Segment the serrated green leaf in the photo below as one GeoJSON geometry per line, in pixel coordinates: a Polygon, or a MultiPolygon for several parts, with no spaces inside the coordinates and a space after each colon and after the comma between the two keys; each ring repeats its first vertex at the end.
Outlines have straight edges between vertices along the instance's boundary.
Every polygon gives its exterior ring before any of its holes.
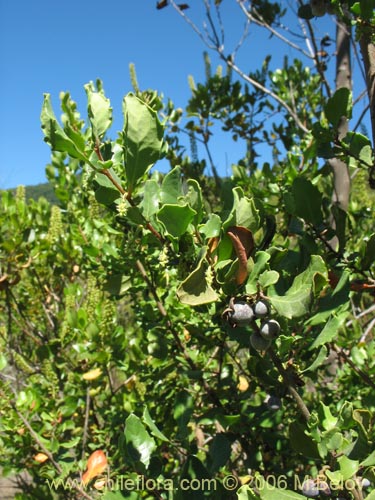
{"type": "Polygon", "coordinates": [[[277,283],[277,282],[279,278],[279,274],[277,271],[271,270],[266,270],[268,271],[264,271],[259,277],[259,281],[258,279],[260,285],[263,289],[267,288],[272,285],[277,283]]]}
{"type": "Polygon", "coordinates": [[[204,258],[206,254],[204,254],[195,270],[182,282],[177,291],[177,296],[182,303],[194,306],[215,302],[219,297],[215,291],[208,282],[206,273],[207,265],[204,258]]]}
{"type": "Polygon", "coordinates": [[[163,179],[160,191],[160,195],[161,203],[166,204],[178,204],[180,198],[183,194],[182,188],[181,169],[177,166],[169,172],[167,174],[163,179]]]}
{"type": "Polygon", "coordinates": [[[45,136],[45,141],[49,143],[53,151],[66,152],[69,156],[86,162],[86,157],[84,153],[66,133],[58,122],[53,111],[50,94],[44,94],[44,99],[42,107],[41,116],[42,129],[45,136]]]}
{"type": "Polygon", "coordinates": [[[357,460],[352,460],[345,456],[342,456],[337,459],[337,461],[340,467],[340,471],[342,475],[343,480],[345,481],[349,479],[355,475],[359,468],[359,461],[357,460]]]}
{"type": "Polygon", "coordinates": [[[163,224],[168,234],[172,236],[177,238],[183,235],[196,214],[196,211],[186,204],[184,205],[168,205],[166,204],[158,211],[157,216],[158,220],[163,224]]]}
{"type": "Polygon", "coordinates": [[[280,315],[290,319],[305,315],[309,310],[313,298],[322,288],[326,280],[327,272],[323,259],[319,256],[313,255],[307,269],[297,276],[295,278],[292,285],[284,296],[277,295],[275,289],[271,287],[268,293],[270,301],[276,310],[280,315]]]}
{"type": "Polygon", "coordinates": [[[260,228],[260,221],[259,212],[256,207],[253,199],[247,198],[240,187],[233,188],[233,204],[231,212],[225,222],[223,222],[223,229],[225,230],[232,226],[237,226],[244,227],[254,233],[260,228]]]}
{"type": "Polygon", "coordinates": [[[217,214],[213,214],[211,213],[206,223],[201,226],[200,227],[200,232],[201,232],[208,238],[218,237],[220,235],[222,223],[221,219],[217,214]]]}
{"type": "Polygon", "coordinates": [[[147,173],[160,157],[163,141],[164,128],[160,122],[156,112],[132,93],[130,93],[123,99],[124,126],[123,136],[125,147],[125,170],[128,188],[128,191],[132,192],[139,181],[147,173]]]}
{"type": "Polygon", "coordinates": [[[104,136],[105,133],[111,125],[112,121],[112,110],[109,99],[104,96],[104,94],[95,90],[92,82],[84,86],[88,100],[88,114],[94,137],[100,139],[104,136]]]}
{"type": "Polygon", "coordinates": [[[140,419],[135,414],[130,414],[125,421],[125,436],[127,447],[127,451],[133,460],[142,462],[147,469],[149,465],[151,456],[156,447],[156,444],[153,438],[149,434],[140,419]]]}

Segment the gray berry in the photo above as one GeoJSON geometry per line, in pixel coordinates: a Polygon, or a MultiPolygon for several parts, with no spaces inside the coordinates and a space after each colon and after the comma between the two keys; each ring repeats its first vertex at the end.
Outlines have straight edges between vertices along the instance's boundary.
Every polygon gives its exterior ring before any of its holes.
{"type": "Polygon", "coordinates": [[[305,481],[304,482],[302,486],[302,491],[305,496],[312,498],[318,496],[320,493],[318,486],[315,483],[313,479],[309,479],[305,481]]]}
{"type": "Polygon", "coordinates": [[[270,346],[271,342],[260,335],[256,332],[255,332],[251,334],[250,338],[250,342],[253,348],[258,351],[262,351],[266,350],[270,346]]]}
{"type": "Polygon", "coordinates": [[[254,313],[252,307],[246,302],[240,301],[235,303],[231,304],[231,308],[227,310],[228,314],[228,319],[229,323],[233,326],[244,326],[248,325],[253,321],[254,317],[254,313]]]}
{"type": "Polygon", "coordinates": [[[260,300],[256,302],[253,307],[254,313],[257,318],[266,318],[269,313],[269,308],[268,304],[264,301],[262,300],[260,300]]]}
{"type": "Polygon", "coordinates": [[[263,322],[260,328],[260,335],[265,339],[270,340],[276,336],[279,333],[280,329],[280,324],[275,320],[271,319],[263,322]]]}

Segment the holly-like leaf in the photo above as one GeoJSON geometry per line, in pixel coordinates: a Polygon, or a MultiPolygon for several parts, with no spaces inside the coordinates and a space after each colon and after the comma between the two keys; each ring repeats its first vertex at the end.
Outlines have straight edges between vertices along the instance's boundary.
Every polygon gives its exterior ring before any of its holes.
{"type": "Polygon", "coordinates": [[[131,92],[123,100],[124,123],[123,138],[125,146],[125,169],[128,187],[128,191],[132,192],[141,178],[147,173],[160,157],[163,144],[163,136],[164,128],[160,122],[156,112],[131,92]]]}
{"type": "Polygon", "coordinates": [[[93,83],[92,82],[84,86],[88,100],[88,114],[94,137],[100,139],[102,138],[107,130],[111,126],[112,120],[112,110],[109,99],[105,97],[103,93],[95,91],[93,83]]]}
{"type": "Polygon", "coordinates": [[[183,235],[196,214],[196,211],[186,204],[184,205],[165,205],[161,208],[157,214],[157,218],[164,226],[168,234],[174,237],[179,237],[183,235]]]}
{"type": "Polygon", "coordinates": [[[320,291],[327,281],[327,271],[323,259],[319,256],[313,255],[309,265],[305,271],[295,277],[292,285],[284,296],[277,295],[275,290],[272,286],[269,290],[269,297],[272,304],[279,314],[287,318],[294,318],[304,316],[309,310],[313,297],[320,291]]]}
{"type": "Polygon", "coordinates": [[[218,300],[218,296],[214,289],[211,286],[207,277],[207,263],[206,263],[203,255],[196,269],[182,282],[177,291],[177,295],[181,302],[188,305],[195,306],[210,303],[218,300]]]}
{"type": "Polygon", "coordinates": [[[44,98],[41,115],[41,119],[42,129],[45,136],[45,140],[51,147],[55,151],[65,152],[73,158],[83,161],[87,161],[86,157],[82,148],[82,137],[79,133],[75,141],[70,138],[58,122],[53,111],[50,94],[44,94],[44,98]]]}

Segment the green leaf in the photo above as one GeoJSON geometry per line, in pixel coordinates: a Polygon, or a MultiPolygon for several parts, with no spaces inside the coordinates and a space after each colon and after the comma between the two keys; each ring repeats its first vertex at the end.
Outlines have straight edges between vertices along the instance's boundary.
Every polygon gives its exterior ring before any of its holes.
{"type": "Polygon", "coordinates": [[[137,184],[155,163],[159,159],[163,143],[163,135],[164,129],[158,118],[157,113],[145,103],[133,94],[129,93],[123,100],[124,126],[123,136],[125,147],[125,169],[128,187],[128,191],[132,192],[137,184]]]}
{"type": "Polygon", "coordinates": [[[269,271],[264,271],[259,277],[258,281],[260,285],[263,289],[267,288],[277,282],[279,278],[279,274],[277,271],[271,270],[267,270],[269,271]]]}
{"type": "Polygon", "coordinates": [[[278,488],[274,487],[274,485],[270,484],[268,486],[266,485],[260,493],[261,500],[306,500],[306,497],[292,491],[278,488]]]}
{"type": "Polygon", "coordinates": [[[260,498],[261,497],[256,494],[255,494],[253,490],[247,485],[242,485],[237,491],[237,500],[259,500],[260,498]]]}
{"type": "Polygon", "coordinates": [[[352,95],[350,90],[344,87],[338,89],[331,98],[329,98],[324,108],[325,114],[329,122],[335,127],[337,127],[342,117],[351,118],[352,110],[352,95]]]}
{"type": "Polygon", "coordinates": [[[143,200],[141,205],[143,209],[143,214],[147,221],[159,210],[160,192],[160,188],[158,184],[155,180],[151,179],[146,181],[144,185],[143,196],[143,200]]]}
{"type": "Polygon", "coordinates": [[[232,449],[231,446],[231,442],[228,438],[225,433],[218,433],[213,439],[210,444],[209,451],[209,455],[211,459],[211,463],[209,469],[211,473],[217,472],[220,468],[225,466],[230,457],[232,449]]]}
{"type": "Polygon", "coordinates": [[[328,351],[327,350],[327,346],[323,345],[320,350],[317,357],[316,358],[311,365],[306,368],[306,369],[301,372],[304,373],[308,371],[313,371],[317,368],[323,363],[327,356],[328,351]]]}
{"type": "Polygon", "coordinates": [[[355,475],[359,468],[359,461],[355,460],[352,460],[345,456],[342,456],[337,459],[337,461],[339,464],[343,480],[345,481],[355,475]]]}
{"type": "Polygon", "coordinates": [[[183,235],[196,214],[196,211],[186,204],[184,205],[165,205],[158,211],[157,216],[158,220],[163,224],[168,234],[172,236],[177,238],[183,235]]]}
{"type": "Polygon", "coordinates": [[[320,457],[316,442],[309,436],[305,432],[306,428],[302,424],[298,422],[292,422],[289,426],[289,437],[292,448],[303,456],[315,459],[319,459],[320,457]]]}
{"type": "Polygon", "coordinates": [[[206,223],[201,226],[200,227],[200,232],[201,232],[208,238],[218,237],[220,235],[222,223],[221,218],[216,214],[211,213],[206,223]]]}
{"type": "Polygon", "coordinates": [[[349,314],[349,311],[345,311],[337,316],[332,316],[325,325],[320,333],[311,346],[310,349],[314,349],[320,346],[330,342],[338,335],[339,330],[345,322],[346,319],[349,314]]]}
{"type": "MultiPolygon", "coordinates": [[[[255,254],[253,266],[247,280],[246,287],[246,293],[251,294],[256,293],[257,289],[258,281],[259,278],[262,273],[267,272],[268,263],[271,257],[269,253],[265,251],[259,251],[255,254]]],[[[251,262],[250,258],[248,262],[251,262]]]]}
{"type": "Polygon", "coordinates": [[[339,314],[344,310],[348,309],[349,305],[350,281],[350,271],[344,270],[337,285],[332,292],[323,297],[319,302],[319,312],[307,320],[305,324],[308,325],[316,325],[327,321],[330,316],[334,314],[339,314]]]}
{"type": "Polygon", "coordinates": [[[361,467],[367,467],[374,466],[375,464],[375,449],[366,459],[361,462],[361,467]]]}
{"type": "Polygon", "coordinates": [[[155,441],[149,434],[140,419],[135,414],[130,414],[127,418],[125,424],[125,436],[127,447],[129,454],[133,460],[142,462],[147,469],[149,465],[151,456],[156,447],[155,441]]]}
{"type": "Polygon", "coordinates": [[[0,371],[2,371],[7,365],[7,361],[5,355],[2,353],[0,353],[0,371]]]}
{"type": "Polygon", "coordinates": [[[178,391],[174,404],[173,417],[176,421],[179,429],[179,433],[180,437],[185,437],[188,433],[188,425],[194,409],[194,401],[192,396],[187,390],[178,391]]]}
{"type": "Polygon", "coordinates": [[[182,303],[193,306],[205,304],[217,301],[219,297],[213,289],[207,279],[207,275],[206,271],[208,266],[204,259],[205,253],[195,270],[182,282],[177,291],[177,296],[182,303]]]}
{"type": "Polygon", "coordinates": [[[322,196],[317,187],[312,184],[309,180],[302,177],[297,177],[293,182],[292,191],[294,210],[294,215],[301,218],[317,227],[321,225],[323,220],[323,216],[321,207],[322,205],[322,196]]]}
{"type": "Polygon", "coordinates": [[[160,193],[160,199],[163,204],[178,204],[180,198],[183,194],[182,188],[181,171],[180,167],[177,166],[169,172],[167,174],[164,178],[161,186],[160,193]]]}
{"type": "Polygon", "coordinates": [[[200,186],[198,182],[194,179],[187,179],[187,193],[182,197],[182,201],[188,204],[196,213],[194,217],[194,226],[198,225],[202,219],[203,215],[203,207],[202,194],[200,186]]]}
{"type": "Polygon", "coordinates": [[[329,431],[335,428],[337,424],[338,419],[332,415],[332,414],[329,407],[325,405],[321,400],[320,402],[320,406],[318,410],[318,414],[319,416],[320,422],[324,429],[329,431]]]}
{"type": "MultiPolygon", "coordinates": [[[[42,129],[45,136],[44,140],[50,144],[52,150],[56,151],[65,152],[72,157],[86,162],[87,160],[83,150],[81,148],[81,139],[75,142],[70,138],[59,124],[54,114],[51,102],[50,94],[44,94],[44,99],[42,107],[41,116],[42,129]]],[[[80,133],[79,136],[81,138],[80,133]]]]}
{"type": "Polygon", "coordinates": [[[274,307],[279,314],[289,319],[299,317],[305,315],[309,310],[313,297],[320,292],[326,281],[327,271],[323,259],[319,256],[313,255],[307,269],[297,276],[295,278],[292,285],[284,296],[277,295],[274,288],[270,287],[268,294],[271,302],[274,307]]]}
{"type": "MultiPolygon", "coordinates": [[[[117,199],[121,197],[121,194],[107,176],[101,173],[97,172],[95,175],[94,182],[96,182],[98,186],[95,190],[95,197],[98,202],[104,205],[110,205],[117,199]]],[[[114,175],[114,173],[111,169],[110,173],[114,175]]]]}
{"type": "Polygon", "coordinates": [[[92,82],[84,86],[88,100],[88,114],[94,137],[100,139],[102,138],[112,122],[112,110],[109,99],[105,97],[103,93],[96,91],[92,82]]]}
{"type": "Polygon", "coordinates": [[[147,407],[145,405],[142,418],[144,423],[147,425],[151,432],[154,436],[162,441],[169,442],[169,440],[157,427],[152,419],[147,407]]]}
{"type": "Polygon", "coordinates": [[[233,188],[233,206],[229,215],[225,222],[223,224],[223,228],[225,231],[228,227],[235,226],[245,227],[254,233],[260,228],[260,221],[259,212],[255,206],[254,200],[246,197],[240,187],[233,188]]]}

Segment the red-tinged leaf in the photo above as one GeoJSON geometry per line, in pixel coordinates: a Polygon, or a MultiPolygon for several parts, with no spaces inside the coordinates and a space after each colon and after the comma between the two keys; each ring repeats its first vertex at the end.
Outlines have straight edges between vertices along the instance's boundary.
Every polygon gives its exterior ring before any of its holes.
{"type": "Polygon", "coordinates": [[[231,240],[237,256],[239,264],[239,268],[237,273],[236,280],[237,284],[239,285],[243,284],[246,279],[248,275],[247,264],[248,258],[252,251],[254,247],[254,242],[252,234],[248,229],[240,226],[232,226],[228,228],[227,233],[231,240]]]}
{"type": "Polygon", "coordinates": [[[87,463],[87,468],[85,472],[82,477],[82,480],[84,484],[88,483],[95,477],[102,473],[106,468],[108,464],[107,459],[105,453],[101,450],[95,450],[90,456],[87,463]]]}
{"type": "Polygon", "coordinates": [[[163,0],[158,2],[157,3],[156,8],[159,10],[167,6],[168,4],[168,0],[163,0]]]}

